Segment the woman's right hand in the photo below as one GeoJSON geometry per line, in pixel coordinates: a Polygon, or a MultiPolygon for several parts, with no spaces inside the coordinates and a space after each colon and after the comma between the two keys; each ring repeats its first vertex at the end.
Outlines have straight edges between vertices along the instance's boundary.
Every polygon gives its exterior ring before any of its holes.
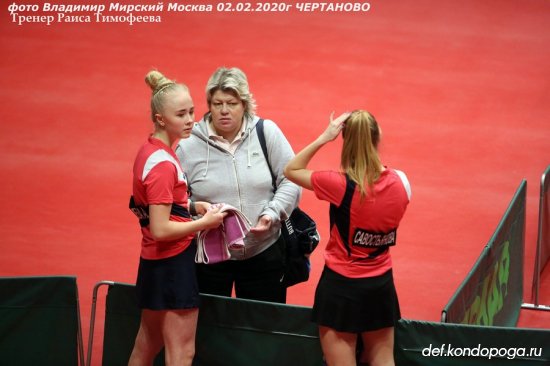
{"type": "Polygon", "coordinates": [[[326,129],[321,135],[320,137],[323,143],[329,142],[334,140],[338,136],[345,126],[344,122],[352,113],[348,112],[343,113],[334,120],[334,112],[332,112],[330,116],[330,120],[329,124],[326,129]]]}
{"type": "Polygon", "coordinates": [[[223,220],[227,214],[226,212],[220,212],[222,206],[215,205],[211,205],[210,207],[202,217],[200,220],[202,220],[204,224],[204,229],[209,229],[216,228],[223,223],[223,220]]]}

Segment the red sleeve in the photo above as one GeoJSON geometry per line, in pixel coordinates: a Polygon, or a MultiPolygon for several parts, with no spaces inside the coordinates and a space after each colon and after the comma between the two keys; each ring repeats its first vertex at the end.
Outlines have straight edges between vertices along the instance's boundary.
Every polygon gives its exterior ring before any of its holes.
{"type": "Polygon", "coordinates": [[[156,165],[148,174],[143,183],[145,188],[147,200],[147,204],[172,204],[174,199],[173,195],[175,186],[177,182],[177,171],[173,163],[166,161],[156,165]]]}
{"type": "Polygon", "coordinates": [[[331,203],[339,206],[345,194],[346,186],[346,181],[345,176],[341,173],[333,171],[314,171],[311,177],[311,181],[313,186],[313,190],[317,198],[331,203]]]}

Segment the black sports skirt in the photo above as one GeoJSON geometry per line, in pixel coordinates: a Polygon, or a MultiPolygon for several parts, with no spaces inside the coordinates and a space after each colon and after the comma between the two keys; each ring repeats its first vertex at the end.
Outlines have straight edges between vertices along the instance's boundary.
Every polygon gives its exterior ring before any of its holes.
{"type": "Polygon", "coordinates": [[[196,245],[194,240],[189,247],[179,254],[175,256],[158,260],[149,260],[140,258],[136,288],[138,301],[138,305],[141,309],[160,310],[170,310],[195,308],[199,306],[199,293],[195,267],[195,261],[196,245]]]}
{"type": "Polygon", "coordinates": [[[358,333],[376,330],[389,327],[393,327],[400,318],[400,310],[391,269],[380,276],[356,279],[344,277],[325,266],[316,290],[312,316],[312,321],[320,325],[328,327],[340,332],[358,333]]]}

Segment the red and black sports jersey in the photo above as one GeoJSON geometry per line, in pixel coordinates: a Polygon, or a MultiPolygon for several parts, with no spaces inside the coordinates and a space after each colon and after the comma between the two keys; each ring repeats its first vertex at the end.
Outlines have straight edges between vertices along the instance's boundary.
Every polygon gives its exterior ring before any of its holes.
{"type": "MultiPolygon", "coordinates": [[[[152,204],[170,204],[174,207],[180,207],[187,212],[188,198],[188,187],[186,178],[180,166],[178,159],[173,150],[156,138],[150,137],[147,142],[139,149],[133,168],[133,196],[136,206],[147,207],[152,204]]],[[[179,254],[189,246],[194,235],[190,235],[178,240],[168,241],[155,241],[152,237],[147,223],[141,227],[143,237],[142,242],[141,257],[145,259],[160,259],[169,257],[179,254]]],[[[170,217],[170,221],[190,221],[191,219],[175,213],[173,208],[170,217]]]]}
{"type": "Polygon", "coordinates": [[[318,199],[327,201],[331,204],[330,215],[331,226],[330,231],[330,237],[325,249],[325,261],[327,266],[334,271],[349,278],[359,278],[377,276],[384,273],[392,267],[389,246],[396,245],[397,235],[397,229],[404,214],[410,198],[410,186],[404,173],[391,169],[385,169],[375,183],[372,192],[362,200],[359,191],[354,184],[344,173],[332,171],[318,171],[313,173],[311,178],[314,192],[318,199]]]}

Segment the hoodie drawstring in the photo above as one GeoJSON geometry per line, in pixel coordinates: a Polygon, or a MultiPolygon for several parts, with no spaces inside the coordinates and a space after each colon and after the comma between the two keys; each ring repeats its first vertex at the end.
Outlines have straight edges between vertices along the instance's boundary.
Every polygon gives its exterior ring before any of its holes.
{"type": "Polygon", "coordinates": [[[206,167],[205,171],[203,175],[203,177],[206,177],[208,171],[209,165],[210,146],[210,142],[207,140],[206,139],[207,151],[206,167]]]}
{"type": "Polygon", "coordinates": [[[251,160],[250,147],[251,133],[251,129],[249,125],[248,127],[248,144],[247,151],[248,167],[251,167],[251,160]]]}

